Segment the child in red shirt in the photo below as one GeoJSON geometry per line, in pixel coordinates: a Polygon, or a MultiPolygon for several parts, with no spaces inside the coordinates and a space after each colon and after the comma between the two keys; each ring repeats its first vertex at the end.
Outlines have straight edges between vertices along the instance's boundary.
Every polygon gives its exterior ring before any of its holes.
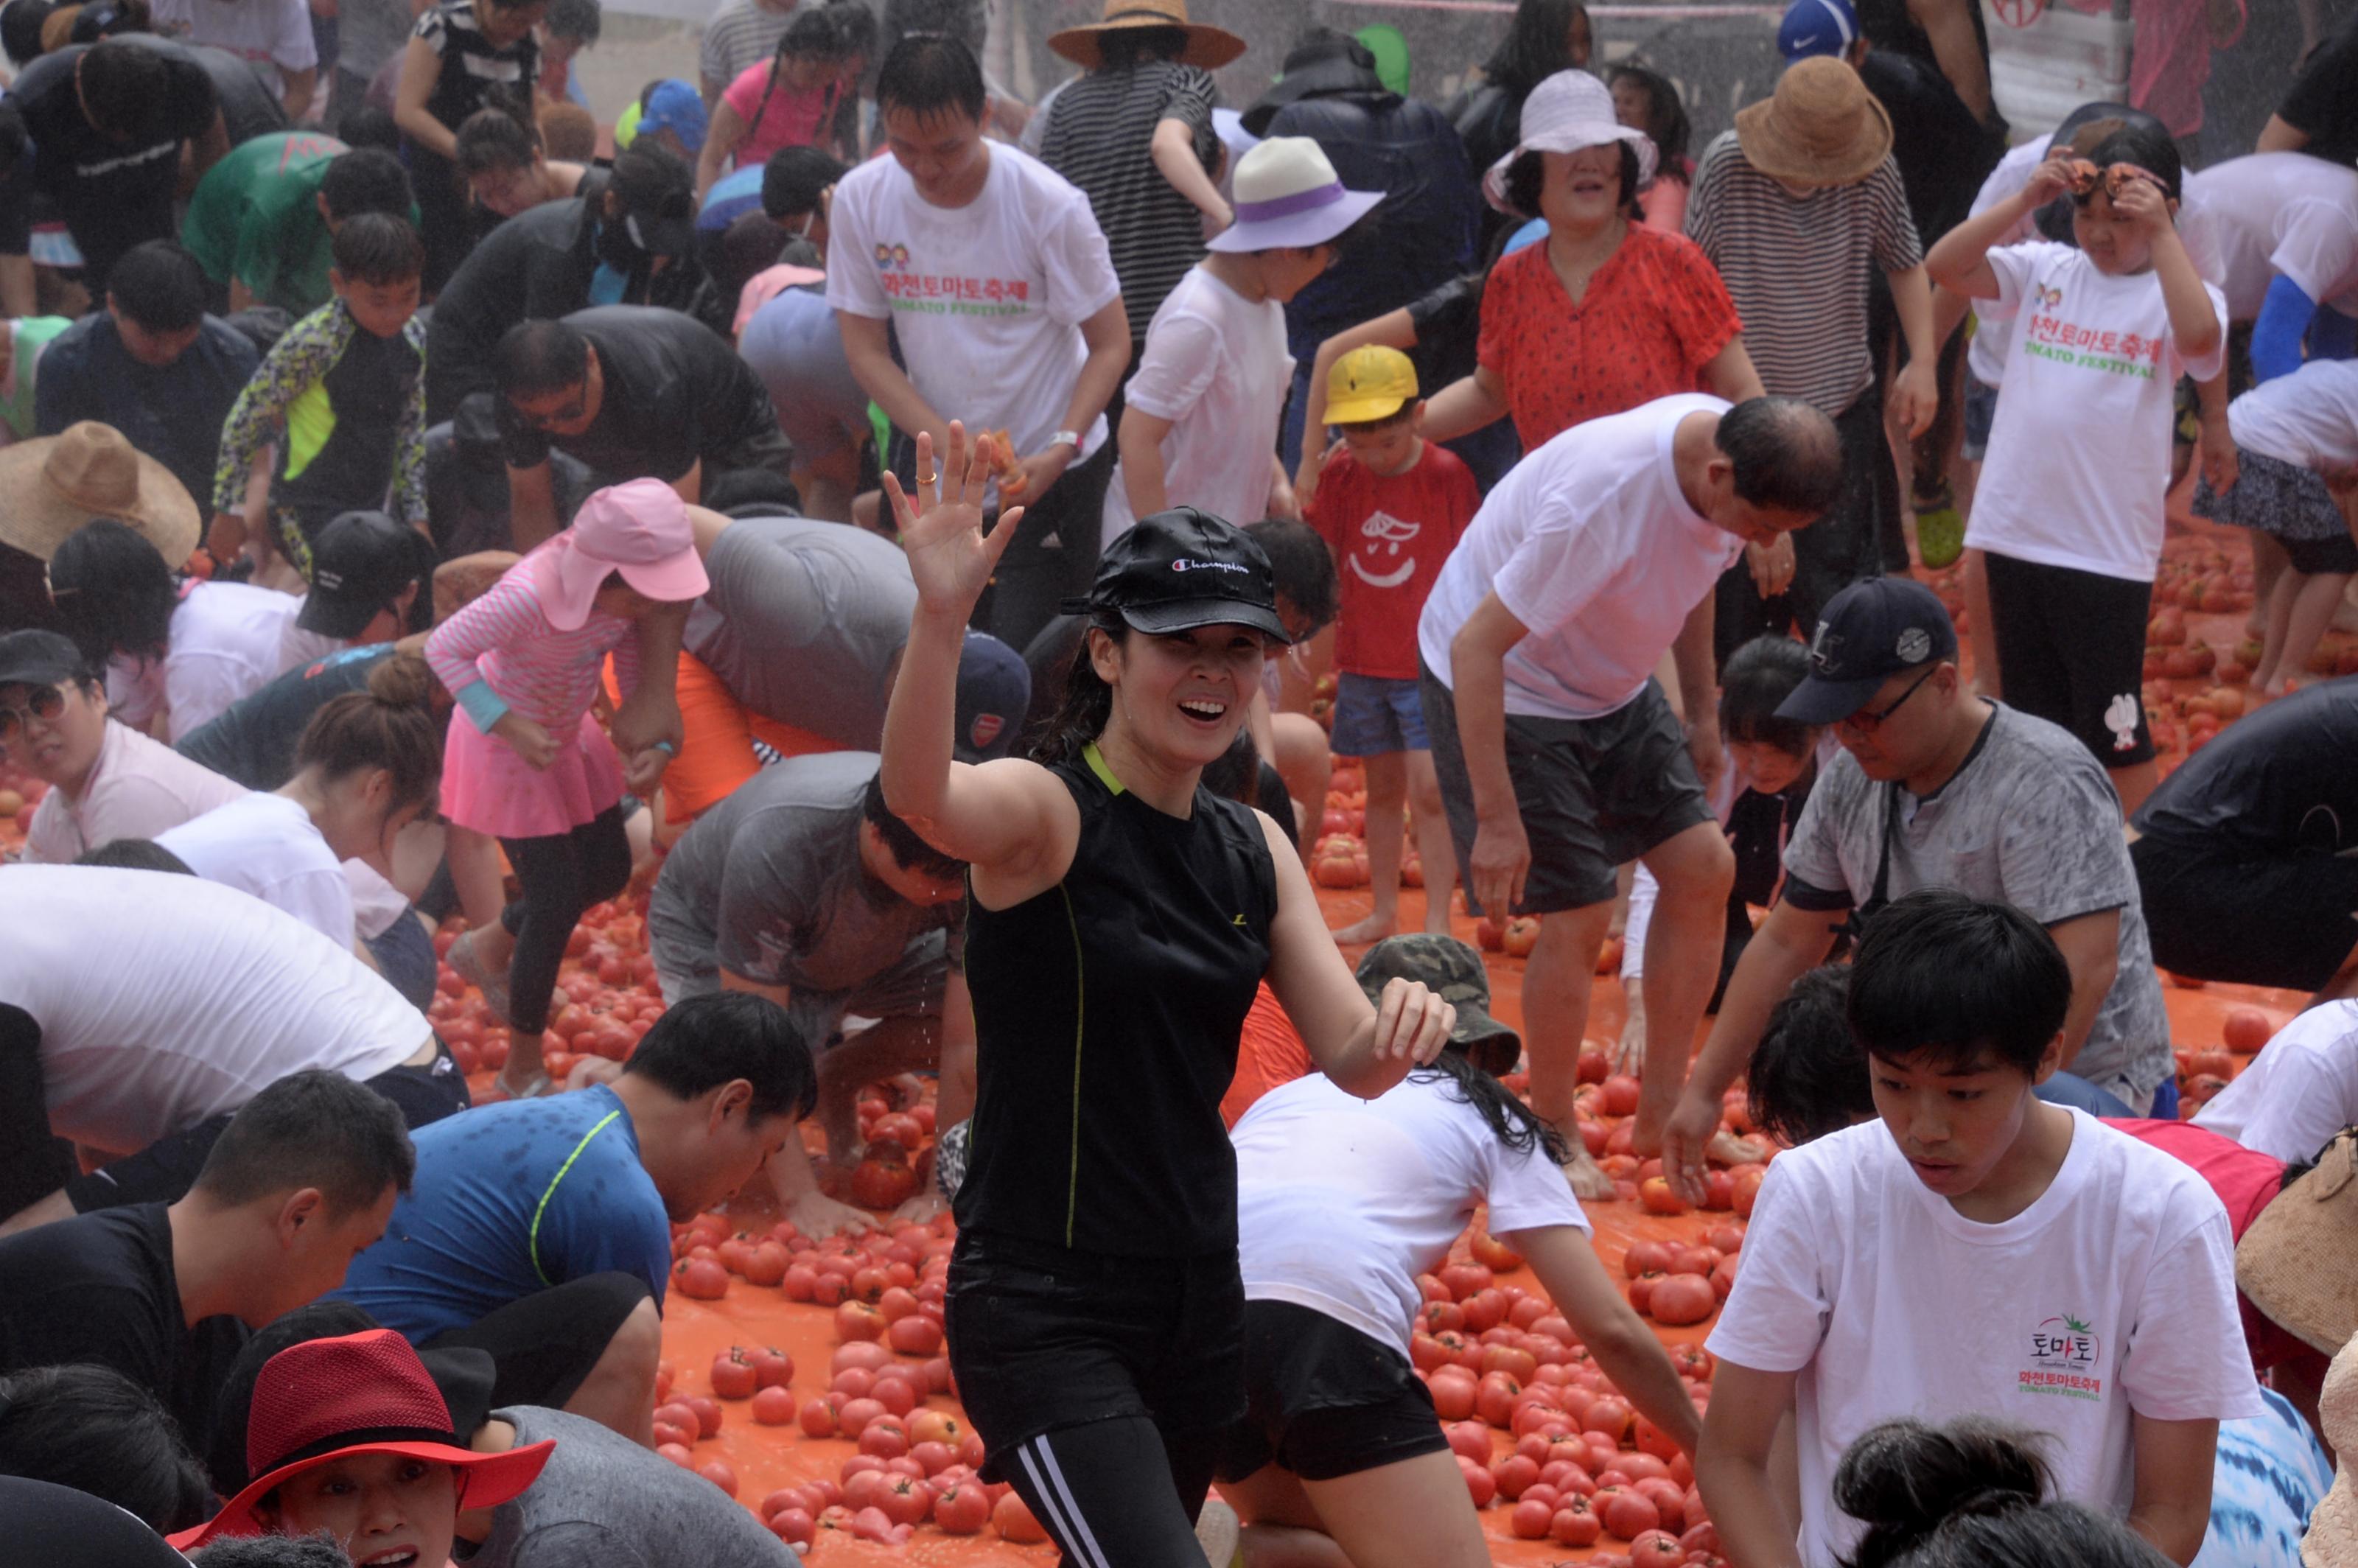
{"type": "Polygon", "coordinates": [[[1340,428],[1344,448],[1325,464],[1305,517],[1336,557],[1340,586],[1332,751],[1365,762],[1366,835],[1375,903],[1370,915],[1335,934],[1345,944],[1377,942],[1397,929],[1403,804],[1413,806],[1426,891],[1425,931],[1446,934],[1456,870],[1418,696],[1418,619],[1444,563],[1476,514],[1479,498],[1470,470],[1455,454],[1421,438],[1424,414],[1412,362],[1395,349],[1369,345],[1343,356],[1330,373],[1326,418],[1340,428]]]}

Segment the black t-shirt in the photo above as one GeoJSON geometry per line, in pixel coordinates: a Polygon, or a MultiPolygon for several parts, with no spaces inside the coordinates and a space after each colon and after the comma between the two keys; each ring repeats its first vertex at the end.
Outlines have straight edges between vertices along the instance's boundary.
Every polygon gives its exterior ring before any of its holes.
{"type": "Polygon", "coordinates": [[[149,48],[174,48],[183,51],[202,69],[212,84],[228,146],[233,147],[263,135],[283,133],[292,128],[280,101],[260,66],[222,48],[142,33],[120,35],[124,40],[149,48]]]}
{"type": "Polygon", "coordinates": [[[166,1205],[149,1204],[92,1212],[0,1239],[0,1373],[81,1361],[113,1368],[156,1394],[178,1420],[194,1450],[202,1453],[210,1434],[213,1399],[249,1332],[233,1317],[212,1317],[189,1326],[182,1318],[166,1205]]]}
{"type": "Polygon", "coordinates": [[[1934,64],[1902,52],[1873,49],[1858,69],[1861,79],[1889,116],[1893,132],[1892,152],[1902,178],[1912,219],[1926,247],[1968,216],[1974,196],[2004,152],[2004,140],[1983,127],[1934,64]]]}
{"type": "Polygon", "coordinates": [[[2272,703],[2237,722],[2177,769],[2133,816],[2137,833],[2208,849],[2234,852],[2335,854],[2358,846],[2358,682],[2356,676],[2322,683],[2272,703]]]}
{"type": "Polygon", "coordinates": [[[2320,49],[2277,109],[2277,115],[2310,138],[2301,150],[2337,164],[2349,165],[2358,157],[2358,15],[2353,15],[2346,25],[2320,49]]]}
{"type": "Polygon", "coordinates": [[[708,484],[718,470],[745,465],[732,460],[750,443],[776,431],[775,416],[765,389],[725,339],[685,314],[654,307],[610,306],[578,311],[564,319],[588,339],[602,370],[603,390],[599,413],[579,436],[552,437],[530,428],[505,398],[497,410],[506,459],[512,467],[529,468],[544,460],[552,447],[579,458],[606,484],[648,476],[676,481],[701,460],[708,484]]]}
{"type": "MultiPolygon", "coordinates": [[[[136,243],[177,234],[173,208],[182,144],[207,132],[220,105],[212,78],[188,50],[163,39],[142,39],[140,44],[165,55],[168,80],[164,98],[142,140],[120,142],[101,134],[82,114],[76,86],[76,65],[92,46],[73,46],[42,56],[27,67],[9,92],[32,139],[31,181],[55,205],[82,255],[95,293],[120,255],[136,243]]],[[[0,253],[24,254],[18,236],[0,231],[0,253]]]]}
{"type": "Polygon", "coordinates": [[[1084,764],[1053,769],[1076,799],[1081,832],[1072,866],[1061,884],[1003,911],[969,903],[966,968],[981,1045],[969,1168],[954,1203],[959,1226],[1113,1257],[1195,1258],[1234,1251],[1237,1237],[1235,1159],[1218,1109],[1236,1067],[1240,1030],[1269,963],[1277,895],[1270,846],[1253,809],[1198,788],[1186,820],[1163,815],[1084,764]]]}
{"type": "Polygon", "coordinates": [[[1471,272],[1451,279],[1406,306],[1418,340],[1408,352],[1427,396],[1474,373],[1477,367],[1480,308],[1487,276],[1487,272],[1471,272]]]}
{"type": "Polygon", "coordinates": [[[317,661],[287,671],[179,740],[175,750],[215,773],[258,792],[278,789],[293,775],[295,755],[301,735],[317,711],[335,697],[366,688],[372,671],[395,651],[392,643],[345,649],[317,661]]]}

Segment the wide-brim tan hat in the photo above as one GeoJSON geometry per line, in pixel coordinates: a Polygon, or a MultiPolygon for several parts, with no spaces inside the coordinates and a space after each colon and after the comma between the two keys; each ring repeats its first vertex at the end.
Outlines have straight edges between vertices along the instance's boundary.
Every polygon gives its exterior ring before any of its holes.
{"type": "Polygon", "coordinates": [[[1241,56],[1248,47],[1244,39],[1216,26],[1190,22],[1184,0],[1107,0],[1101,22],[1051,34],[1046,42],[1052,51],[1091,70],[1102,65],[1101,39],[1108,32],[1139,28],[1175,28],[1186,33],[1188,42],[1180,62],[1215,70],[1241,56]]]}
{"type": "Polygon", "coordinates": [[[2352,1453],[2358,1448],[2358,1339],[2338,1350],[2322,1383],[2319,1400],[2320,1433],[2342,1455],[2331,1488],[2313,1513],[2300,1545],[2304,1568],[2358,1568],[2358,1491],[2353,1491],[2352,1453]]]}
{"type": "Polygon", "coordinates": [[[92,420],[72,425],[56,437],[23,441],[0,449],[0,541],[47,562],[69,535],[97,516],[117,518],[145,535],[175,571],[188,561],[200,541],[200,510],[183,485],[163,464],[136,450],[118,430],[92,420]]]}
{"type": "Polygon", "coordinates": [[[1735,127],[1742,151],[1755,168],[1774,178],[1820,185],[1852,184],[1870,175],[1891,154],[1892,130],[1888,115],[1849,64],[1831,57],[1813,57],[1795,62],[1784,71],[1771,98],[1737,111],[1735,127]]]}
{"type": "Polygon", "coordinates": [[[2323,1150],[2315,1167],[2273,1200],[2243,1235],[2235,1249],[2238,1290],[2270,1321],[2327,1356],[2341,1353],[2358,1330],[2358,1129],[2346,1129],[2323,1150]]]}

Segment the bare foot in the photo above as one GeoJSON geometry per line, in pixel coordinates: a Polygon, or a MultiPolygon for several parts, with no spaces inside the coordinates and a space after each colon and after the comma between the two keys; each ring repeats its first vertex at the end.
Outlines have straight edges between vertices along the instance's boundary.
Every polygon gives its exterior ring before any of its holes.
{"type": "Polygon", "coordinates": [[[803,1236],[818,1240],[843,1232],[860,1233],[874,1227],[874,1217],[865,1211],[815,1191],[802,1195],[787,1206],[785,1217],[803,1236]]]}
{"type": "MultiPolygon", "coordinates": [[[[1332,934],[1337,946],[1353,946],[1371,944],[1382,940],[1394,933],[1397,928],[1396,913],[1373,914],[1332,934]]],[[[1445,918],[1442,929],[1446,929],[1445,918]]]]}
{"type": "Polygon", "coordinates": [[[1575,1134],[1570,1141],[1573,1154],[1563,1164],[1563,1169],[1576,1196],[1585,1200],[1611,1200],[1617,1195],[1613,1180],[1602,1171],[1575,1134]]]}
{"type": "Polygon", "coordinates": [[[1723,1130],[1713,1137],[1706,1145],[1705,1153],[1707,1161],[1714,1164],[1729,1165],[1767,1162],[1775,1148],[1767,1139],[1756,1136],[1740,1138],[1723,1130]]]}

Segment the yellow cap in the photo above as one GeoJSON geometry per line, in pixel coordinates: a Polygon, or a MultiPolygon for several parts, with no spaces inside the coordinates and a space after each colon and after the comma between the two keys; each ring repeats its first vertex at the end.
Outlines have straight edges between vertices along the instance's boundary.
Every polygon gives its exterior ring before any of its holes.
{"type": "Polygon", "coordinates": [[[1335,364],[1329,375],[1325,420],[1331,425],[1357,424],[1386,419],[1420,395],[1414,364],[1405,354],[1392,348],[1370,345],[1350,351],[1335,364]]]}

